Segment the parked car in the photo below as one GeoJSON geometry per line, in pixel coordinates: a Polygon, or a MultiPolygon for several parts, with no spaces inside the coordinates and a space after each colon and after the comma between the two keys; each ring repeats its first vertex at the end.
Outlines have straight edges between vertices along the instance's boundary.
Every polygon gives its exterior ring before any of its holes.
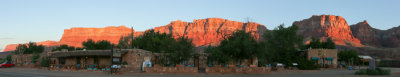
{"type": "Polygon", "coordinates": [[[10,67],[14,67],[15,65],[16,64],[12,63],[5,62],[1,64],[0,65],[1,68],[10,67]]]}

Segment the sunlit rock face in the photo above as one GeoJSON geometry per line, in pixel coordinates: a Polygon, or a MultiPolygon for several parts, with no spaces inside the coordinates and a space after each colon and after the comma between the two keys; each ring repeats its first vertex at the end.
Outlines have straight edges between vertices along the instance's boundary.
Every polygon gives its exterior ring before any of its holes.
{"type": "MultiPolygon", "coordinates": [[[[252,32],[256,39],[259,39],[259,37],[266,28],[262,25],[255,23],[246,23],[217,18],[209,18],[207,19],[195,20],[192,22],[173,21],[167,25],[154,28],[155,31],[158,32],[172,34],[174,38],[178,38],[182,36],[192,39],[195,46],[210,45],[216,45],[221,41],[223,36],[227,36],[236,30],[245,30],[248,32],[252,32]]],[[[117,44],[121,36],[125,36],[131,34],[131,29],[124,26],[120,26],[118,27],[93,28],[73,28],[64,30],[64,33],[59,43],[59,45],[64,44],[77,47],[82,47],[82,43],[88,39],[92,39],[96,41],[101,40],[107,40],[112,43],[117,44]]],[[[136,37],[144,32],[135,32],[136,37]]]]}
{"type": "Polygon", "coordinates": [[[332,38],[337,45],[349,45],[358,47],[363,45],[361,45],[359,40],[353,36],[352,32],[349,26],[344,18],[340,16],[328,15],[315,15],[310,18],[299,21],[296,21],[292,24],[299,27],[297,34],[302,35],[306,38],[310,38],[312,37],[325,39],[329,37],[330,38],[332,38]]]}
{"type": "Polygon", "coordinates": [[[14,51],[18,45],[19,44],[8,44],[3,51],[4,52],[10,51],[14,51]]]}
{"type": "MultiPolygon", "coordinates": [[[[154,28],[154,30],[159,32],[164,33],[172,34],[174,38],[178,38],[182,36],[192,39],[195,46],[210,45],[218,45],[221,40],[222,40],[224,36],[229,36],[233,32],[237,30],[244,30],[253,34],[255,39],[260,39],[260,35],[266,30],[265,26],[260,24],[251,22],[247,23],[234,21],[218,18],[209,18],[205,19],[194,20],[193,22],[173,21],[167,25],[154,28]]],[[[93,28],[77,28],[65,29],[61,39],[59,42],[54,42],[44,46],[50,46],[63,45],[63,44],[76,47],[82,47],[82,42],[86,41],[89,39],[96,41],[103,40],[107,40],[114,44],[118,44],[119,40],[120,40],[121,36],[127,36],[131,33],[131,29],[127,27],[123,26],[119,26],[117,27],[93,28]]],[[[13,44],[6,47],[6,51],[14,50],[17,45],[13,44]]],[[[136,37],[142,34],[144,32],[134,32],[136,37]]]]}
{"type": "MultiPolygon", "coordinates": [[[[58,42],[56,41],[44,41],[43,42],[39,42],[35,43],[38,45],[49,46],[57,46],[58,44],[58,42]]],[[[10,44],[8,45],[7,45],[3,51],[5,52],[9,51],[13,51],[17,49],[15,48],[20,44],[10,44]]]]}
{"type": "Polygon", "coordinates": [[[60,45],[66,44],[67,45],[77,47],[82,47],[82,42],[86,41],[89,39],[91,39],[95,41],[103,40],[107,40],[114,44],[118,44],[120,38],[123,36],[129,35],[131,32],[131,28],[130,28],[123,26],[117,26],[119,27],[114,27],[96,28],[77,28],[65,29],[62,37],[59,42],[60,45]]]}
{"type": "Polygon", "coordinates": [[[260,35],[266,30],[266,26],[256,23],[250,22],[248,23],[233,21],[228,20],[219,18],[208,18],[206,19],[201,19],[195,20],[192,22],[173,21],[169,24],[164,26],[154,28],[155,31],[159,31],[160,32],[173,34],[174,38],[178,38],[182,36],[186,37],[191,38],[195,46],[212,45],[218,45],[221,40],[223,40],[223,37],[228,36],[233,32],[237,30],[244,30],[247,32],[251,32],[255,39],[260,39],[260,35]]]}

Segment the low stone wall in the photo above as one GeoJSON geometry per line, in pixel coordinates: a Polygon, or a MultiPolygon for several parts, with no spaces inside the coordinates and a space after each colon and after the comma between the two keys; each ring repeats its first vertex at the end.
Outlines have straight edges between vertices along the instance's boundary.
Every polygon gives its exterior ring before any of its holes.
{"type": "Polygon", "coordinates": [[[262,67],[206,67],[205,72],[208,73],[265,73],[270,71],[270,68],[262,67]]]}
{"type": "Polygon", "coordinates": [[[145,72],[150,73],[196,73],[198,72],[198,68],[196,67],[146,67],[144,68],[145,72]]]}

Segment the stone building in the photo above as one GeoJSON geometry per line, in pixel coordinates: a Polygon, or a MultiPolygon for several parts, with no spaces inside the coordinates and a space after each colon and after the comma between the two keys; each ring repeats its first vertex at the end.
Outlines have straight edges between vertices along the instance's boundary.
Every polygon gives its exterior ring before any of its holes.
{"type": "Polygon", "coordinates": [[[337,62],[338,58],[337,56],[338,50],[336,49],[308,49],[307,54],[307,59],[308,59],[315,62],[315,63],[320,65],[322,67],[333,68],[337,68],[337,62]]]}
{"type": "Polygon", "coordinates": [[[11,62],[15,64],[17,66],[34,66],[36,64],[33,60],[32,54],[24,54],[22,55],[13,55],[11,56],[12,60],[11,62]]]}
{"type": "MultiPolygon", "coordinates": [[[[77,51],[60,51],[50,52],[49,54],[51,66],[49,67],[60,69],[60,68],[69,69],[84,69],[97,70],[109,69],[111,65],[111,50],[88,50],[82,51],[84,50],[79,50],[77,51]]],[[[142,64],[144,60],[144,58],[151,58],[151,52],[149,51],[138,49],[122,49],[121,51],[121,55],[119,63],[127,63],[127,66],[122,69],[124,71],[137,72],[141,71],[142,64]]]]}

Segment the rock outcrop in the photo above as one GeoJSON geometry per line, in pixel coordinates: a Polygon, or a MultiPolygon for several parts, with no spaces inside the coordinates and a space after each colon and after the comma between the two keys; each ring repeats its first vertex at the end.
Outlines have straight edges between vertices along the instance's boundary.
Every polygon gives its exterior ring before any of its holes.
{"type": "Polygon", "coordinates": [[[381,43],[383,47],[389,47],[393,48],[400,47],[400,26],[399,26],[397,27],[396,27],[383,31],[380,36],[381,36],[381,43]]]}
{"type": "Polygon", "coordinates": [[[357,38],[365,45],[367,45],[377,47],[384,47],[395,48],[400,46],[400,27],[396,27],[386,30],[380,30],[373,28],[369,25],[367,21],[363,21],[365,22],[360,22],[354,25],[351,25],[351,29],[354,34],[353,35],[357,38]]]}
{"type": "Polygon", "coordinates": [[[19,44],[11,44],[7,45],[3,51],[4,52],[10,51],[14,51],[18,45],[19,44]]]}
{"type": "MultiPolygon", "coordinates": [[[[225,19],[217,18],[208,18],[204,19],[195,20],[192,22],[173,21],[169,24],[164,26],[156,27],[153,29],[162,33],[166,33],[171,34],[176,38],[183,36],[192,39],[193,43],[197,46],[206,45],[213,45],[217,44],[221,41],[223,36],[229,35],[231,33],[236,30],[245,30],[248,32],[252,32],[258,40],[260,34],[265,30],[266,30],[265,26],[261,25],[257,23],[246,23],[234,21],[230,21],[225,19]]],[[[64,44],[77,47],[82,47],[81,43],[88,39],[92,39],[96,41],[101,40],[107,40],[114,44],[118,43],[121,36],[125,36],[131,34],[131,29],[124,26],[120,26],[118,27],[93,28],[73,28],[64,30],[64,33],[59,43],[59,45],[64,44]]],[[[141,32],[135,32],[135,37],[143,33],[141,32]]]]}
{"type": "Polygon", "coordinates": [[[206,18],[208,19],[203,19],[195,20],[192,22],[173,21],[169,24],[164,26],[154,28],[155,31],[157,31],[165,33],[171,33],[176,38],[183,36],[186,37],[191,38],[193,42],[196,46],[209,45],[218,45],[221,40],[222,40],[224,36],[228,36],[229,35],[233,32],[237,30],[245,30],[246,32],[250,32],[254,35],[256,39],[260,39],[260,35],[266,30],[265,26],[260,24],[251,22],[247,23],[240,22],[227,20],[226,19],[216,18],[206,18]]]}
{"type": "MultiPolygon", "coordinates": [[[[194,20],[193,22],[172,21],[170,24],[164,26],[156,27],[153,29],[162,33],[166,33],[171,34],[176,38],[183,36],[192,39],[193,43],[197,46],[208,45],[218,45],[224,36],[228,36],[233,32],[237,30],[244,30],[250,32],[254,35],[256,39],[260,39],[260,35],[266,30],[265,26],[257,23],[249,22],[248,23],[233,21],[228,20],[219,18],[209,18],[205,19],[194,20]]],[[[95,41],[102,40],[107,40],[114,44],[118,44],[119,40],[120,40],[121,36],[126,36],[131,33],[131,29],[127,27],[123,26],[119,26],[117,27],[93,28],[77,28],[65,29],[62,37],[59,42],[46,42],[45,46],[53,46],[66,44],[67,45],[77,47],[82,47],[82,42],[87,41],[89,38],[95,41]]],[[[17,44],[7,45],[6,50],[8,51],[15,50],[17,44]]],[[[134,32],[136,37],[144,32],[134,32]]],[[[42,42],[37,43],[42,45],[42,42]]]]}
{"type": "Polygon", "coordinates": [[[306,38],[308,39],[312,37],[316,38],[320,38],[324,39],[328,38],[332,38],[337,45],[349,45],[358,47],[363,45],[361,45],[359,40],[353,36],[352,32],[349,26],[344,18],[340,16],[328,15],[315,15],[310,18],[299,21],[296,21],[292,24],[299,27],[297,34],[302,35],[306,38]]]}
{"type": "Polygon", "coordinates": [[[380,39],[381,35],[380,37],[382,31],[371,27],[368,23],[367,21],[362,21],[364,22],[360,22],[354,25],[352,25],[350,26],[354,36],[360,40],[363,45],[367,45],[371,46],[382,47],[380,39]]]}
{"type": "Polygon", "coordinates": [[[128,35],[131,33],[131,29],[127,27],[123,26],[117,26],[119,27],[114,27],[96,28],[77,28],[65,29],[61,39],[60,38],[59,44],[61,45],[65,44],[71,46],[78,47],[82,47],[82,42],[86,41],[89,39],[91,39],[95,41],[103,40],[107,40],[114,44],[118,44],[118,42],[122,35],[123,36],[128,35]]]}

